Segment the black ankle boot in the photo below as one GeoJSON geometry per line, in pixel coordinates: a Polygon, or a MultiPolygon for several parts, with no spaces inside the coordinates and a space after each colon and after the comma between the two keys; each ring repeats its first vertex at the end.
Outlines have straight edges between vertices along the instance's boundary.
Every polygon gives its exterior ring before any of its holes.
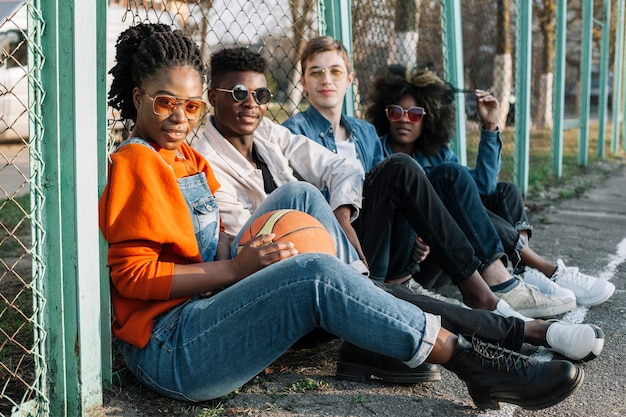
{"type": "Polygon", "coordinates": [[[575,392],[582,383],[584,376],[583,369],[568,361],[559,361],[541,362],[533,358],[472,338],[471,342],[459,335],[457,346],[451,360],[442,366],[454,373],[467,384],[469,393],[477,407],[484,409],[500,409],[499,401],[518,405],[523,408],[532,410],[545,408],[556,404],[575,392]]]}
{"type": "Polygon", "coordinates": [[[400,360],[378,354],[358,347],[345,341],[340,348],[340,356],[337,366],[336,378],[341,379],[361,382],[369,379],[372,375],[381,379],[385,382],[391,383],[410,384],[421,382],[430,382],[442,380],[438,365],[428,363],[424,363],[416,368],[410,368],[400,360]]]}

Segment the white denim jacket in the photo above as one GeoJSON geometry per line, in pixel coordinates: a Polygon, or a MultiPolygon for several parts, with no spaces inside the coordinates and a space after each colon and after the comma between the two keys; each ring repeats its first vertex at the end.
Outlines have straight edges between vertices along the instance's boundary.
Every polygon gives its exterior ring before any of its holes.
{"type": "MultiPolygon", "coordinates": [[[[254,135],[254,143],[257,151],[268,167],[277,186],[302,178],[321,190],[327,187],[330,192],[330,205],[333,210],[342,205],[350,205],[354,207],[353,220],[358,214],[361,204],[364,173],[360,163],[340,156],[302,135],[294,135],[286,128],[264,117],[254,135]]],[[[230,238],[234,237],[252,214],[266,198],[261,171],[253,167],[216,129],[211,118],[202,134],[190,144],[208,160],[221,186],[215,194],[223,223],[230,238]]]]}

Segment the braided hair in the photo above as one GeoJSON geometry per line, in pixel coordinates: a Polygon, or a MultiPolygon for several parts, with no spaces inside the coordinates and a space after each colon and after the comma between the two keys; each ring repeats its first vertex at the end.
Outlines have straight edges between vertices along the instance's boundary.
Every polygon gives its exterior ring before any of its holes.
{"type": "Polygon", "coordinates": [[[144,81],[163,69],[179,66],[190,66],[198,70],[203,82],[207,74],[206,66],[199,48],[190,37],[186,36],[179,30],[172,30],[169,26],[158,23],[143,23],[129,28],[120,34],[116,44],[116,65],[108,72],[114,76],[108,96],[110,106],[120,111],[121,118],[136,121],[137,113],[133,100],[133,88],[141,86],[144,81]]]}
{"type": "Polygon", "coordinates": [[[374,81],[374,87],[370,96],[370,103],[366,111],[366,119],[374,125],[379,135],[389,134],[390,121],[386,118],[385,109],[387,105],[397,103],[406,95],[412,96],[419,105],[425,108],[426,114],[422,122],[422,133],[415,145],[418,150],[426,155],[432,155],[448,144],[452,139],[454,132],[456,108],[454,98],[454,88],[436,75],[436,73],[426,68],[420,68],[414,71],[407,71],[406,67],[399,65],[391,65],[380,70],[374,81]]]}

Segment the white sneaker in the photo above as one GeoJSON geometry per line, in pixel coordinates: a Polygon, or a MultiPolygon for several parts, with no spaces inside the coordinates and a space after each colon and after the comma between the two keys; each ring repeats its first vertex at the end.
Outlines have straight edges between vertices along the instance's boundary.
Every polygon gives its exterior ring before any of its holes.
{"type": "Polygon", "coordinates": [[[580,273],[578,268],[565,266],[562,260],[558,258],[557,265],[557,269],[551,278],[557,284],[562,287],[572,290],[576,296],[576,300],[579,305],[590,307],[600,304],[608,300],[613,294],[615,290],[615,285],[608,281],[600,279],[580,273]]]}
{"type": "MultiPolygon", "coordinates": [[[[504,300],[500,299],[496,305],[496,309],[489,312],[504,317],[514,317],[522,320],[526,322],[529,321],[533,321],[534,319],[525,316],[516,311],[504,300]]],[[[461,307],[472,310],[472,308],[466,305],[465,303],[461,302],[461,307]]]]}
{"type": "Polygon", "coordinates": [[[430,297],[450,304],[459,305],[460,301],[455,299],[444,296],[426,289],[412,278],[411,278],[401,284],[403,285],[416,295],[422,295],[430,297]]]}
{"type": "Polygon", "coordinates": [[[538,270],[530,267],[525,267],[522,277],[526,283],[537,288],[542,293],[549,296],[562,299],[576,299],[575,293],[570,289],[562,287],[546,276],[538,270]]]}
{"type": "Polygon", "coordinates": [[[594,359],[602,352],[604,344],[604,333],[598,326],[590,324],[574,324],[556,320],[549,320],[551,323],[547,330],[546,339],[552,350],[572,360],[579,361],[588,361],[594,359]]]}
{"type": "Polygon", "coordinates": [[[576,298],[564,299],[557,298],[542,294],[537,288],[525,283],[519,276],[514,276],[518,281],[518,285],[512,289],[505,292],[498,292],[494,291],[494,294],[506,302],[516,311],[527,317],[536,318],[549,317],[563,314],[570,311],[576,307],[576,298]]]}

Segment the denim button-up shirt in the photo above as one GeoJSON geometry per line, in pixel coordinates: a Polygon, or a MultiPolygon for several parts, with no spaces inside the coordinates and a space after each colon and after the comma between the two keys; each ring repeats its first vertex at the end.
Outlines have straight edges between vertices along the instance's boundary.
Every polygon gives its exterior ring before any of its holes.
{"type": "MultiPolygon", "coordinates": [[[[474,169],[467,168],[477,184],[480,195],[485,196],[495,192],[499,174],[501,167],[501,158],[502,142],[499,129],[495,131],[481,129],[481,136],[479,144],[476,165],[474,169]]],[[[458,157],[450,148],[444,147],[435,154],[430,156],[427,156],[417,150],[411,155],[423,168],[427,175],[436,167],[441,164],[447,162],[459,163],[458,157]]],[[[389,141],[388,136],[384,135],[381,139],[385,157],[393,153],[389,141]]]]}
{"type": "MultiPolygon", "coordinates": [[[[342,114],[341,123],[346,129],[350,139],[355,145],[357,156],[365,172],[369,172],[372,168],[384,158],[380,140],[376,131],[373,125],[363,120],[348,116],[342,114]]],[[[327,119],[316,109],[310,105],[308,109],[291,117],[282,124],[293,132],[291,133],[304,135],[326,147],[337,154],[337,148],[331,122],[327,119]]]]}

